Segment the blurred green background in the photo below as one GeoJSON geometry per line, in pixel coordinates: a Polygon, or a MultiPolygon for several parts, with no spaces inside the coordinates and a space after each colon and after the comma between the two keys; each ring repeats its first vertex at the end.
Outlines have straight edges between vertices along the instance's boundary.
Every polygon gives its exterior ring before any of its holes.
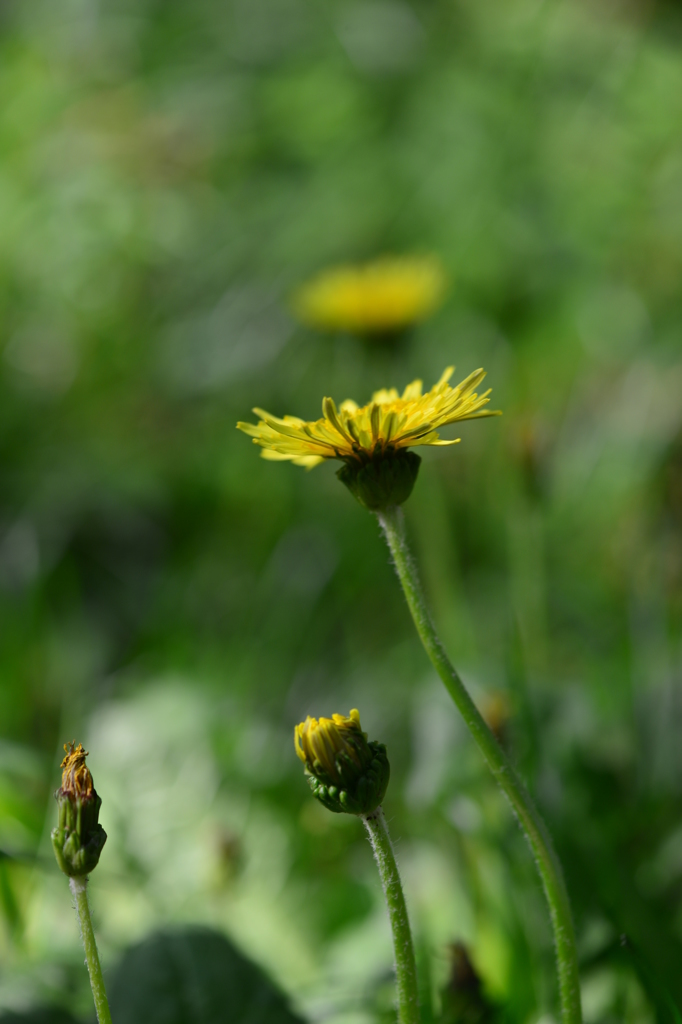
{"type": "Polygon", "coordinates": [[[422,966],[427,1020],[440,1014],[456,941],[466,944],[486,998],[511,1022],[548,1023],[557,1017],[553,959],[544,903],[524,841],[417,643],[375,520],[355,503],[327,464],[311,472],[265,461],[233,425],[254,406],[315,419],[323,394],[366,401],[374,388],[423,378],[427,387],[454,361],[459,379],[483,364],[504,418],[463,425],[458,448],[428,451],[406,514],[438,625],[480,706],[497,713],[503,735],[551,826],[573,896],[588,1023],[678,1021],[682,992],[682,9],[649,0],[3,0],[0,11],[0,1009],[50,1002],[91,1011],[70,894],[49,849],[63,741],[85,743],[110,838],[90,887],[104,962],[109,972],[127,946],[161,925],[197,922],[222,930],[285,989],[299,1014],[332,1024],[370,1024],[391,1015],[389,932],[371,856],[357,820],[329,814],[312,801],[293,750],[292,726],[303,717],[360,708],[365,729],[388,745],[394,775],[385,804],[402,866],[422,966]],[[287,312],[291,290],[322,267],[388,253],[437,253],[451,282],[444,308],[394,351],[305,330],[287,312]]]}

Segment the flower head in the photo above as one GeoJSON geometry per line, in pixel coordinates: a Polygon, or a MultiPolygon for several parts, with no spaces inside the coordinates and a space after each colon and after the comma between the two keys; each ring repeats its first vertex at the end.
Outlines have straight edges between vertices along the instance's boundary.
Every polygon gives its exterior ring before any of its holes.
{"type": "Polygon", "coordinates": [[[367,405],[360,407],[352,400],[346,400],[337,408],[332,398],[324,397],[322,404],[323,418],[308,422],[293,416],[278,418],[259,408],[253,410],[260,418],[257,425],[241,422],[236,425],[263,448],[263,458],[287,462],[310,468],[328,459],[341,459],[349,469],[340,473],[341,479],[350,487],[360,476],[377,478],[377,493],[367,494],[367,500],[356,494],[369,508],[380,508],[387,504],[400,504],[409,496],[418,470],[419,458],[405,459],[405,449],[423,445],[440,446],[455,444],[460,439],[442,440],[437,432],[441,427],[460,421],[500,414],[484,408],[489,402],[490,389],[479,395],[475,390],[486,375],[483,369],[477,370],[454,388],[449,383],[455,367],[448,367],[439,380],[428,392],[423,393],[421,380],[415,380],[400,394],[393,388],[376,391],[367,405]],[[394,486],[393,477],[399,478],[399,486],[394,486]],[[395,460],[389,468],[384,463],[395,460]]]}
{"type": "Polygon", "coordinates": [[[62,772],[62,784],[55,794],[59,810],[59,823],[51,835],[54,850],[59,866],[64,873],[70,876],[82,876],[88,874],[97,864],[107,836],[98,819],[102,800],[95,791],[92,776],[85,762],[87,754],[82,745],[72,742],[63,746],[66,754],[61,764],[62,772]]]}
{"type": "Polygon", "coordinates": [[[85,760],[88,755],[80,742],[76,748],[75,741],[64,745],[66,755],[61,763],[62,777],[61,794],[70,795],[76,798],[91,798],[94,791],[93,780],[85,760]]]}
{"type": "Polygon", "coordinates": [[[370,814],[382,802],[388,784],[390,769],[384,744],[367,741],[367,734],[362,731],[358,709],[352,709],[348,717],[336,713],[330,718],[307,718],[295,728],[295,747],[297,755],[305,765],[309,783],[314,794],[328,809],[338,813],[370,814]]]}
{"type": "Polygon", "coordinates": [[[445,290],[445,276],[439,261],[433,257],[385,257],[367,264],[356,266],[342,266],[322,272],[299,290],[293,301],[293,309],[302,322],[325,331],[346,331],[360,335],[377,336],[396,333],[426,318],[439,305],[445,290]]]}
{"type": "Polygon", "coordinates": [[[486,376],[483,369],[477,370],[454,388],[448,384],[455,368],[451,366],[446,369],[437,383],[428,392],[423,393],[421,379],[410,382],[401,395],[393,388],[380,390],[374,393],[370,402],[360,408],[352,399],[347,399],[337,408],[332,398],[324,397],[322,404],[323,418],[308,422],[293,416],[278,418],[259,408],[253,410],[260,418],[258,425],[239,421],[238,428],[253,438],[253,442],[263,448],[262,457],[275,461],[288,460],[309,469],[327,459],[339,459],[349,462],[367,462],[378,454],[390,454],[400,449],[425,445],[442,446],[456,444],[460,439],[441,440],[437,429],[459,421],[498,415],[497,411],[484,410],[489,401],[490,388],[480,395],[474,390],[486,376]]]}

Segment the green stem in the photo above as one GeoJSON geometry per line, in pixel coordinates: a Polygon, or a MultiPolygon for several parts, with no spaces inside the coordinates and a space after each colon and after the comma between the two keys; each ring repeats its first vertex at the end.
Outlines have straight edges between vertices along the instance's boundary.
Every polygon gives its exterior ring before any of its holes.
{"type": "Polygon", "coordinates": [[[108,1002],[92,923],[90,913],[87,891],[87,877],[70,877],[69,882],[70,888],[74,898],[86,959],[97,1016],[99,1024],[113,1024],[108,1002]]]}
{"type": "Polygon", "coordinates": [[[558,967],[563,1024],[578,1024],[582,1021],[577,956],[569,899],[561,867],[547,829],[521,779],[481,715],[448,657],[436,632],[427,607],[416,567],[407,543],[402,508],[392,506],[378,513],[413,620],[423,645],[433,665],[457,707],[495,778],[509,801],[530,843],[543,884],[551,916],[558,967]]]}
{"type": "Polygon", "coordinates": [[[417,976],[415,958],[407,910],[399,872],[382,807],[378,807],[373,813],[361,816],[368,833],[378,868],[387,904],[393,938],[398,998],[398,1016],[400,1024],[419,1024],[419,1008],[417,976]]]}

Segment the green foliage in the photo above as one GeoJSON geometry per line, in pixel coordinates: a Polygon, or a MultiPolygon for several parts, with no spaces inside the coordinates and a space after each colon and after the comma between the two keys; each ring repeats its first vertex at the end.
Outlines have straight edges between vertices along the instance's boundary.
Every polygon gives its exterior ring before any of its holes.
{"type": "Polygon", "coordinates": [[[127,951],[110,979],[109,996],[113,1019],[132,1024],[249,1024],[257,1020],[261,1024],[300,1024],[301,1019],[290,1010],[284,996],[255,965],[242,954],[222,935],[207,928],[194,927],[154,934],[127,951]]]}
{"type": "Polygon", "coordinates": [[[682,785],[680,674],[682,631],[681,347],[682,301],[682,37],[678,5],[562,0],[134,0],[18,0],[2,5],[0,48],[0,870],[0,1006],[74,999],[88,1013],[87,980],[66,887],[49,849],[61,743],[79,735],[89,748],[109,838],[90,888],[105,970],[134,939],[172,920],[223,925],[313,1016],[374,1018],[390,1008],[390,945],[367,845],[351,819],[329,814],[312,800],[292,749],[291,726],[306,716],[354,705],[391,750],[392,780],[387,807],[418,932],[432,969],[434,1015],[446,977],[446,945],[464,941],[491,1000],[519,1024],[554,1012],[553,958],[537,880],[515,827],[427,669],[372,516],[349,500],[329,465],[310,471],[265,462],[233,425],[255,406],[313,419],[324,394],[366,402],[374,389],[485,366],[501,420],[463,425],[456,449],[427,452],[405,512],[445,644],[484,709],[497,700],[498,723],[551,827],[572,892],[590,1021],[651,1024],[656,1001],[633,963],[600,958],[625,932],[678,1008],[682,1003],[680,804],[682,785]],[[452,285],[445,307],[398,348],[312,335],[292,322],[287,303],[294,286],[329,263],[388,252],[436,251],[452,285]]]}

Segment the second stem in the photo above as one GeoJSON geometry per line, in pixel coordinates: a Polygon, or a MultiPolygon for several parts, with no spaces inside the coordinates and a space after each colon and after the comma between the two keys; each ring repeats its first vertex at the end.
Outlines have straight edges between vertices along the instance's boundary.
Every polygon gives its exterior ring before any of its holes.
{"type": "Polygon", "coordinates": [[[419,1024],[418,985],[415,958],[407,910],[397,863],[382,808],[378,807],[373,813],[361,816],[370,839],[385,895],[393,937],[397,984],[399,1024],[419,1024]]]}
{"type": "Polygon", "coordinates": [[[418,573],[407,543],[402,508],[392,506],[377,514],[386,537],[412,618],[427,654],[453,700],[494,776],[510,803],[530,843],[543,884],[550,911],[557,959],[563,1024],[581,1024],[582,1019],[577,954],[569,900],[561,867],[546,827],[520,777],[478,710],[458,673],[450,661],[437,634],[426,604],[418,573]]]}
{"type": "Polygon", "coordinates": [[[80,928],[97,1016],[99,1024],[113,1024],[108,1002],[93,928],[90,913],[87,890],[87,877],[71,877],[69,883],[74,899],[80,928]]]}

